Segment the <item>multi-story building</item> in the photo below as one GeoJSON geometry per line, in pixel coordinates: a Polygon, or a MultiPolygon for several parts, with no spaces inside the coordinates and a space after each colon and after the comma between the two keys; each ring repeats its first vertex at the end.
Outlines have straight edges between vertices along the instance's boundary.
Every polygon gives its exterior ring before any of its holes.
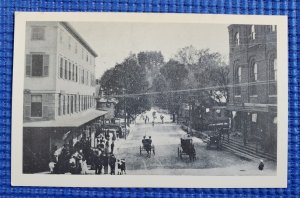
{"type": "Polygon", "coordinates": [[[98,55],[79,34],[75,30],[71,25],[65,22],[27,22],[26,27],[25,73],[24,88],[24,109],[23,114],[24,122],[23,127],[24,172],[36,171],[40,171],[49,165],[49,152],[61,147],[66,143],[73,144],[82,137],[91,137],[92,133],[90,124],[101,117],[105,112],[95,110],[95,59],[98,55]],[[34,160],[37,163],[36,168],[31,167],[34,160]]]}
{"type": "Polygon", "coordinates": [[[230,72],[229,76],[230,84],[230,94],[228,109],[231,113],[232,119],[231,130],[240,134],[242,140],[245,145],[253,143],[259,144],[261,150],[268,153],[276,153],[277,141],[277,76],[277,35],[276,26],[270,25],[228,25],[229,34],[230,58],[230,72]]]}

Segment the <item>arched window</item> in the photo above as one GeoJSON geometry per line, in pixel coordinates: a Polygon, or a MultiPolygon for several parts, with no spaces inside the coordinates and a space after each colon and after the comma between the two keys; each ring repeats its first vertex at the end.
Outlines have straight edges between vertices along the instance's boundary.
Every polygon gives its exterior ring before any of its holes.
{"type": "Polygon", "coordinates": [[[272,82],[275,81],[277,81],[277,58],[275,56],[271,56],[269,63],[269,79],[270,81],[269,92],[272,96],[273,95],[277,94],[277,87],[276,82],[272,82]]]}
{"type": "Polygon", "coordinates": [[[253,41],[256,37],[255,27],[253,24],[251,27],[251,34],[250,35],[252,40],[253,38],[253,41]]]}
{"type": "Polygon", "coordinates": [[[252,61],[250,67],[250,83],[253,83],[250,86],[250,94],[252,95],[256,95],[257,93],[255,82],[258,80],[258,72],[257,63],[254,61],[252,61]]]}
{"type": "Polygon", "coordinates": [[[234,80],[235,86],[234,91],[235,95],[241,95],[241,88],[239,84],[241,83],[241,77],[242,71],[241,73],[242,69],[241,71],[241,66],[237,66],[235,71],[234,80]]]}
{"type": "Polygon", "coordinates": [[[240,45],[240,40],[239,33],[238,31],[235,35],[235,45],[240,45]]]}

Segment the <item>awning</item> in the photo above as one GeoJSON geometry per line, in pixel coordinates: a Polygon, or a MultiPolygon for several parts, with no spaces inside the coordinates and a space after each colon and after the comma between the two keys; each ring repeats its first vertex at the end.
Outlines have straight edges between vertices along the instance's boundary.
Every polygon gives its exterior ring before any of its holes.
{"type": "Polygon", "coordinates": [[[107,112],[108,111],[103,111],[92,109],[79,113],[72,114],[70,115],[66,115],[62,117],[57,119],[58,120],[43,121],[25,122],[23,125],[23,127],[41,127],[45,128],[62,127],[74,128],[79,127],[97,118],[106,114],[107,112]]]}
{"type": "Polygon", "coordinates": [[[263,104],[247,103],[243,103],[238,105],[230,104],[227,106],[227,110],[234,111],[252,112],[276,112],[277,110],[277,105],[275,104],[263,104]]]}

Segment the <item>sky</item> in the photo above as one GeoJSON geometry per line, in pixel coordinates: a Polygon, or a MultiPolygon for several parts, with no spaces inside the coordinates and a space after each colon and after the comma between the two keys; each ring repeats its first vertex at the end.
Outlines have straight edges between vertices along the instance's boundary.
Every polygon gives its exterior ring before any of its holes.
{"type": "Polygon", "coordinates": [[[173,57],[177,52],[181,48],[192,45],[197,49],[204,49],[208,48],[213,52],[218,52],[223,56],[225,61],[228,62],[229,46],[229,42],[227,25],[223,24],[200,24],[160,23],[111,23],[97,22],[73,22],[70,23],[99,56],[96,59],[96,78],[100,78],[103,73],[108,69],[114,67],[116,63],[120,63],[131,53],[137,53],[141,51],[161,51],[166,61],[173,57]]]}

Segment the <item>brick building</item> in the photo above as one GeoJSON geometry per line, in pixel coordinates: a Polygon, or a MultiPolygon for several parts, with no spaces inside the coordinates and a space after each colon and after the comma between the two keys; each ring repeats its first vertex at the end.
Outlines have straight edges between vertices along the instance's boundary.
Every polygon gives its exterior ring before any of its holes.
{"type": "Polygon", "coordinates": [[[25,55],[24,103],[23,116],[24,120],[23,127],[23,172],[32,172],[43,171],[48,168],[49,158],[49,152],[60,148],[66,143],[73,145],[83,137],[91,137],[94,133],[92,124],[101,118],[106,113],[102,111],[95,110],[95,63],[96,53],[76,31],[71,25],[65,22],[27,22],[26,26],[25,55]]]}
{"type": "Polygon", "coordinates": [[[229,77],[231,88],[229,89],[230,93],[229,102],[227,108],[230,112],[231,116],[231,131],[240,134],[241,140],[245,145],[250,144],[258,144],[260,150],[267,153],[276,153],[277,141],[277,76],[277,37],[276,26],[268,25],[228,25],[229,36],[230,52],[229,57],[230,63],[230,72],[229,77]]]}

